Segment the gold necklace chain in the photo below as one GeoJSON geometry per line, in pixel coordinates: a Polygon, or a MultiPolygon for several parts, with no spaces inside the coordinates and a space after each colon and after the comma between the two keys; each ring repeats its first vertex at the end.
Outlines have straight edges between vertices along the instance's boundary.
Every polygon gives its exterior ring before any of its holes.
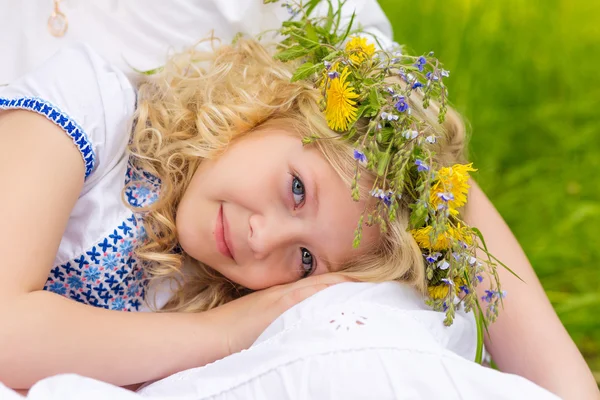
{"type": "Polygon", "coordinates": [[[53,11],[51,15],[48,19],[47,26],[48,31],[55,37],[62,37],[67,32],[68,26],[68,20],[66,16],[60,9],[60,4],[61,0],[53,0],[54,6],[53,11]]]}

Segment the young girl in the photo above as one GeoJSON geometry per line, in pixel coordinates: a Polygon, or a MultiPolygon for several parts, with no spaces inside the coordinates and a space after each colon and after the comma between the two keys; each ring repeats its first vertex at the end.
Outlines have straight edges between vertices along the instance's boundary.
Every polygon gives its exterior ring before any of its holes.
{"type": "MultiPolygon", "coordinates": [[[[177,60],[166,70],[171,79],[141,86],[131,147],[134,154],[130,164],[123,151],[129,140],[124,125],[133,109],[134,93],[122,75],[84,47],[67,50],[35,72],[0,92],[3,109],[24,108],[37,113],[10,111],[1,116],[2,171],[11,190],[3,208],[12,234],[2,241],[8,278],[1,290],[11,308],[3,311],[3,321],[15,321],[2,330],[2,365],[11,365],[11,371],[2,371],[2,380],[15,387],[25,387],[38,378],[57,372],[74,371],[120,384],[152,379],[189,366],[200,365],[246,346],[274,316],[292,303],[273,309],[260,323],[239,318],[267,305],[266,294],[247,296],[227,306],[193,316],[181,314],[122,314],[76,305],[48,292],[35,291],[42,288],[100,308],[138,310],[147,298],[142,261],[131,251],[135,248],[154,276],[167,275],[188,260],[181,288],[165,308],[172,310],[205,310],[243,294],[246,289],[258,289],[292,281],[308,275],[344,269],[365,280],[400,279],[424,288],[421,252],[406,229],[406,220],[382,236],[377,229],[364,228],[360,248],[352,250],[354,228],[367,200],[352,203],[346,181],[351,181],[355,161],[349,144],[322,140],[303,148],[300,138],[308,136],[329,137],[331,133],[319,111],[319,92],[301,83],[290,84],[290,69],[272,62],[269,55],[252,42],[240,42],[236,48],[220,50],[205,72],[180,74],[190,63],[176,67],[177,60]],[[219,333],[255,330],[235,340],[225,352],[213,349],[219,333]],[[125,198],[130,207],[141,212],[132,212],[121,204],[118,194],[126,184],[125,198]],[[17,245],[26,232],[33,255],[17,245]],[[24,176],[35,177],[36,187],[22,186],[24,176]],[[8,166],[17,164],[20,174],[9,174],[8,166]],[[43,328],[51,344],[41,342],[40,334],[43,328]],[[116,356],[128,362],[116,366],[111,362],[116,356]],[[27,348],[12,346],[19,339],[27,343],[27,348]],[[27,158],[8,149],[23,148],[27,158]],[[64,130],[77,147],[56,131],[64,130]],[[77,181],[77,172],[86,177],[85,185],[77,181]],[[158,366],[167,354],[171,364],[158,366]],[[43,351],[43,363],[33,361],[43,351]],[[235,318],[219,310],[235,311],[235,318]],[[44,203],[28,201],[42,196],[44,203]],[[145,226],[151,241],[144,241],[145,226]],[[49,276],[47,266],[55,260],[49,276]]],[[[450,165],[459,159],[463,131],[455,118],[448,118],[444,129],[436,130],[439,162],[450,165]]],[[[268,291],[271,299],[300,285],[268,291]]],[[[318,285],[293,297],[297,301],[323,286],[318,285]]]]}

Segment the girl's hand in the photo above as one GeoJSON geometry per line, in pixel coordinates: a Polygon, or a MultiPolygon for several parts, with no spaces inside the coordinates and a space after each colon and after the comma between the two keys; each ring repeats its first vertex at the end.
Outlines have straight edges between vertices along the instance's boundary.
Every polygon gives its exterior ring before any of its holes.
{"type": "Polygon", "coordinates": [[[204,314],[211,314],[212,324],[222,332],[226,354],[232,354],[248,348],[272,322],[285,311],[316,293],[334,284],[351,281],[350,279],[336,274],[324,274],[306,278],[290,284],[276,286],[250,294],[208,311],[204,314]]]}

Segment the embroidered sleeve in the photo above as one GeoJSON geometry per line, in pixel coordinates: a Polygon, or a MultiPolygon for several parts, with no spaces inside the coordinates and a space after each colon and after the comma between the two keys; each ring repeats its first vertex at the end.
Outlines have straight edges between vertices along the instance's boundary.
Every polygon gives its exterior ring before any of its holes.
{"type": "Polygon", "coordinates": [[[60,127],[71,139],[79,151],[85,164],[85,180],[100,170],[108,171],[116,159],[120,159],[125,152],[129,135],[129,126],[135,106],[135,91],[123,73],[108,63],[86,45],[78,44],[65,48],[54,55],[38,68],[23,76],[5,87],[0,87],[0,110],[15,109],[28,110],[42,115],[60,127]]]}

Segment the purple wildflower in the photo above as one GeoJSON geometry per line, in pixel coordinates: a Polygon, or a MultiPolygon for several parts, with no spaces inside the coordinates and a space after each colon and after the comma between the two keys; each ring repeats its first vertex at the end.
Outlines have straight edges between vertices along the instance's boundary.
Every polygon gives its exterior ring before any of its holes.
{"type": "Polygon", "coordinates": [[[462,285],[458,288],[466,294],[469,294],[470,292],[469,288],[466,285],[462,285]]]}
{"type": "Polygon", "coordinates": [[[417,171],[420,172],[429,171],[429,166],[421,161],[422,160],[417,159],[414,164],[418,166],[417,171]]]}
{"type": "Polygon", "coordinates": [[[426,57],[420,56],[415,64],[416,67],[422,72],[427,62],[425,58],[426,57]]]}
{"type": "Polygon", "coordinates": [[[367,161],[366,155],[362,152],[356,149],[354,149],[354,159],[360,162],[364,162],[363,163],[367,161]]]}
{"type": "Polygon", "coordinates": [[[481,275],[476,275],[476,277],[480,284],[484,279],[481,275]]]}
{"type": "Polygon", "coordinates": [[[442,254],[438,252],[434,252],[436,253],[429,254],[425,256],[427,262],[432,263],[438,260],[441,255],[442,254]]]}
{"type": "Polygon", "coordinates": [[[334,79],[339,78],[340,75],[339,72],[335,71],[330,71],[332,72],[328,72],[328,74],[327,74],[330,79],[334,79]]]}
{"type": "Polygon", "coordinates": [[[415,81],[412,86],[412,88],[413,90],[419,88],[419,87],[423,87],[423,84],[421,82],[417,81],[415,81]]]}
{"type": "Polygon", "coordinates": [[[450,264],[445,260],[439,261],[437,265],[439,269],[443,270],[447,270],[450,266],[450,264]]]}
{"type": "Polygon", "coordinates": [[[409,107],[407,102],[405,100],[404,96],[400,96],[398,99],[398,101],[395,105],[395,107],[398,111],[399,112],[405,112],[408,108],[409,107]]]}
{"type": "Polygon", "coordinates": [[[454,200],[454,195],[451,193],[438,193],[437,196],[445,202],[450,202],[448,201],[454,200]]]}
{"type": "Polygon", "coordinates": [[[496,294],[496,292],[491,290],[485,290],[485,294],[481,299],[489,303],[492,302],[496,294]]]}
{"type": "Polygon", "coordinates": [[[436,142],[436,137],[433,135],[431,135],[426,137],[426,141],[431,144],[437,143],[436,142]]]}

